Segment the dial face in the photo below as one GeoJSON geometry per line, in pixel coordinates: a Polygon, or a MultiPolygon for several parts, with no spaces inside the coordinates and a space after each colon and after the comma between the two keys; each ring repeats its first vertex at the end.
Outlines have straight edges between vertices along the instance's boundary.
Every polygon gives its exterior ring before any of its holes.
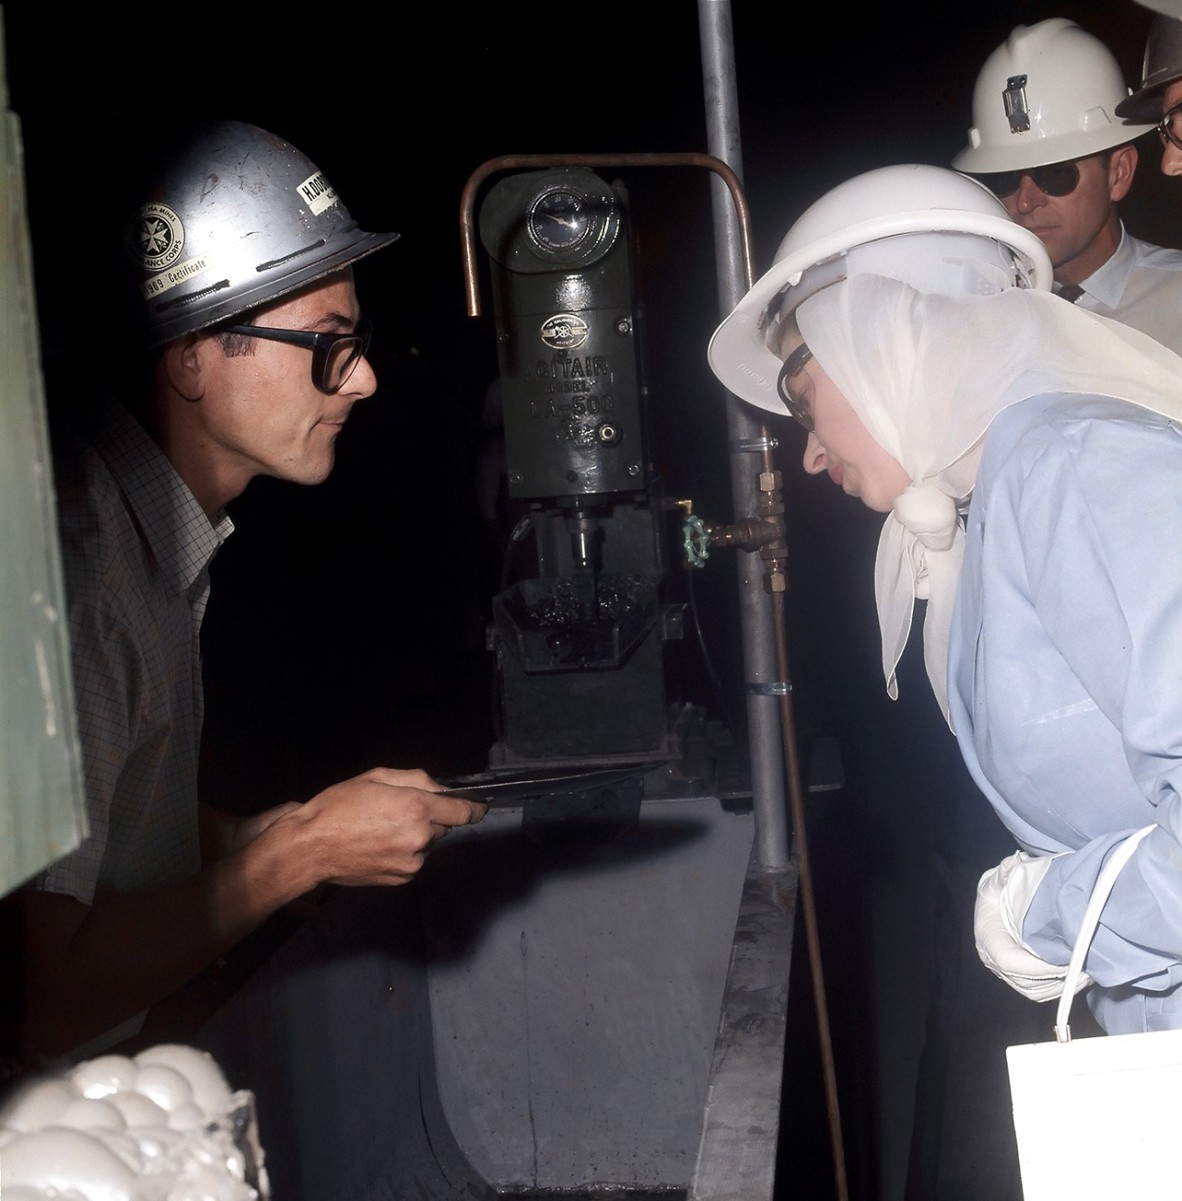
{"type": "Polygon", "coordinates": [[[546,250],[563,251],[572,249],[586,238],[592,227],[592,217],[582,200],[570,191],[556,189],[545,193],[534,201],[529,211],[528,228],[531,236],[538,245],[546,250]]]}

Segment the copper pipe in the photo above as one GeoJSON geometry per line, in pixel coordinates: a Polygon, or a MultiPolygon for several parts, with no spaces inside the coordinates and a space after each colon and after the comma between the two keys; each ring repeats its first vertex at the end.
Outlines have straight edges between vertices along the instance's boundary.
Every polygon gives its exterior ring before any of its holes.
{"type": "Polygon", "coordinates": [[[468,315],[473,318],[481,315],[474,215],[476,196],[482,184],[492,175],[500,171],[541,169],[556,167],[672,167],[685,166],[705,168],[718,174],[727,185],[736,209],[747,281],[749,287],[753,277],[749,227],[749,213],[741,185],[734,171],[720,159],[701,152],[672,153],[562,154],[506,155],[487,160],[471,174],[463,189],[460,208],[460,222],[463,266],[468,315]]]}
{"type": "MultiPolygon", "coordinates": [[[[804,802],[790,693],[783,693],[780,698],[780,709],[789,791],[789,807],[795,835],[800,874],[799,880],[807,947],[814,992],[816,1017],[835,1177],[835,1192],[839,1201],[848,1201],[848,1187],[835,1066],[828,1015],[815,898],[805,828],[804,802]]],[[[784,609],[784,598],[781,594],[774,597],[774,624],[778,678],[785,683],[790,679],[784,609]]]]}
{"type": "MultiPolygon", "coordinates": [[[[825,1095],[838,1201],[848,1201],[848,1188],[835,1068],[829,1023],[815,899],[805,821],[804,800],[791,699],[784,594],[787,585],[784,570],[787,551],[779,472],[772,472],[760,485],[759,517],[743,519],[732,526],[709,527],[710,538],[723,545],[736,545],[749,552],[759,551],[765,563],[765,586],[772,597],[777,681],[786,686],[778,698],[790,814],[800,871],[799,886],[813,989],[825,1095]],[[778,584],[772,585],[773,574],[778,574],[778,584]]],[[[766,465],[772,461],[770,446],[761,453],[766,465]]]]}

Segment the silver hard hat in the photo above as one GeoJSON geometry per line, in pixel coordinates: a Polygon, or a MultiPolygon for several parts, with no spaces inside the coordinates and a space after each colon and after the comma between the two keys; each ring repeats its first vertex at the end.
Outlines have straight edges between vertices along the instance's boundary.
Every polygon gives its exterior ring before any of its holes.
{"type": "Polygon", "coordinates": [[[1160,13],[1154,18],[1147,40],[1144,59],[1142,83],[1136,91],[1117,106],[1116,113],[1124,119],[1157,122],[1162,116],[1162,94],[1170,84],[1182,78],[1182,20],[1160,13]]]}
{"type": "Polygon", "coordinates": [[[201,126],[151,181],[150,191],[127,223],[124,246],[137,270],[149,345],[156,346],[220,322],[295,291],[374,252],[399,237],[393,233],[368,233],[360,229],[323,173],[303,153],[279,137],[248,123],[226,121],[201,126]]]}

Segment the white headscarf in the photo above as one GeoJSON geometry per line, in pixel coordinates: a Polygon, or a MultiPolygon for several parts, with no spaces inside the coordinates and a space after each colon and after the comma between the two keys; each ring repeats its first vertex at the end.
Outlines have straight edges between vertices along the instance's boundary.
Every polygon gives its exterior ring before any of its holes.
{"type": "Polygon", "coordinates": [[[909,635],[914,597],[928,600],[924,632],[925,665],[933,689],[947,719],[947,656],[951,619],[965,540],[957,508],[972,493],[986,430],[998,412],[1028,397],[1051,393],[1093,394],[1124,399],[1168,417],[1182,419],[1182,358],[1139,332],[1076,307],[1049,293],[1012,289],[995,295],[952,297],[923,294],[890,278],[863,274],[831,286],[802,303],[796,314],[802,337],[875,440],[903,466],[913,483],[895,502],[880,537],[875,570],[876,599],[882,638],[883,670],[890,696],[897,697],[896,667],[909,635]]]}

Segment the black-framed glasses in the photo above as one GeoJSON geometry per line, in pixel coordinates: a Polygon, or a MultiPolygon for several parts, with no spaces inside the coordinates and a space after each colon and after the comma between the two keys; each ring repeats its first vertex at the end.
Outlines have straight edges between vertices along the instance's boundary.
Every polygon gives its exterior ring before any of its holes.
{"type": "Polygon", "coordinates": [[[978,174],[977,178],[997,196],[1003,199],[1017,193],[1024,176],[1029,177],[1038,189],[1048,196],[1063,197],[1071,194],[1079,184],[1080,176],[1077,162],[1073,160],[1016,171],[978,174]]]}
{"type": "Polygon", "coordinates": [[[1182,103],[1167,110],[1162,119],[1157,123],[1156,128],[1164,147],[1168,143],[1178,149],[1182,150],[1182,103]]]}
{"type": "Polygon", "coordinates": [[[793,393],[791,382],[814,356],[807,343],[802,341],[785,359],[777,378],[777,391],[789,414],[811,433],[815,428],[813,414],[805,401],[793,393]]]}
{"type": "Polygon", "coordinates": [[[286,329],[242,324],[218,326],[219,332],[257,338],[305,347],[312,350],[311,376],[313,384],[321,392],[330,395],[337,393],[349,379],[359,362],[367,353],[372,333],[372,323],[368,317],[363,317],[355,330],[349,333],[333,333],[286,329]]]}

